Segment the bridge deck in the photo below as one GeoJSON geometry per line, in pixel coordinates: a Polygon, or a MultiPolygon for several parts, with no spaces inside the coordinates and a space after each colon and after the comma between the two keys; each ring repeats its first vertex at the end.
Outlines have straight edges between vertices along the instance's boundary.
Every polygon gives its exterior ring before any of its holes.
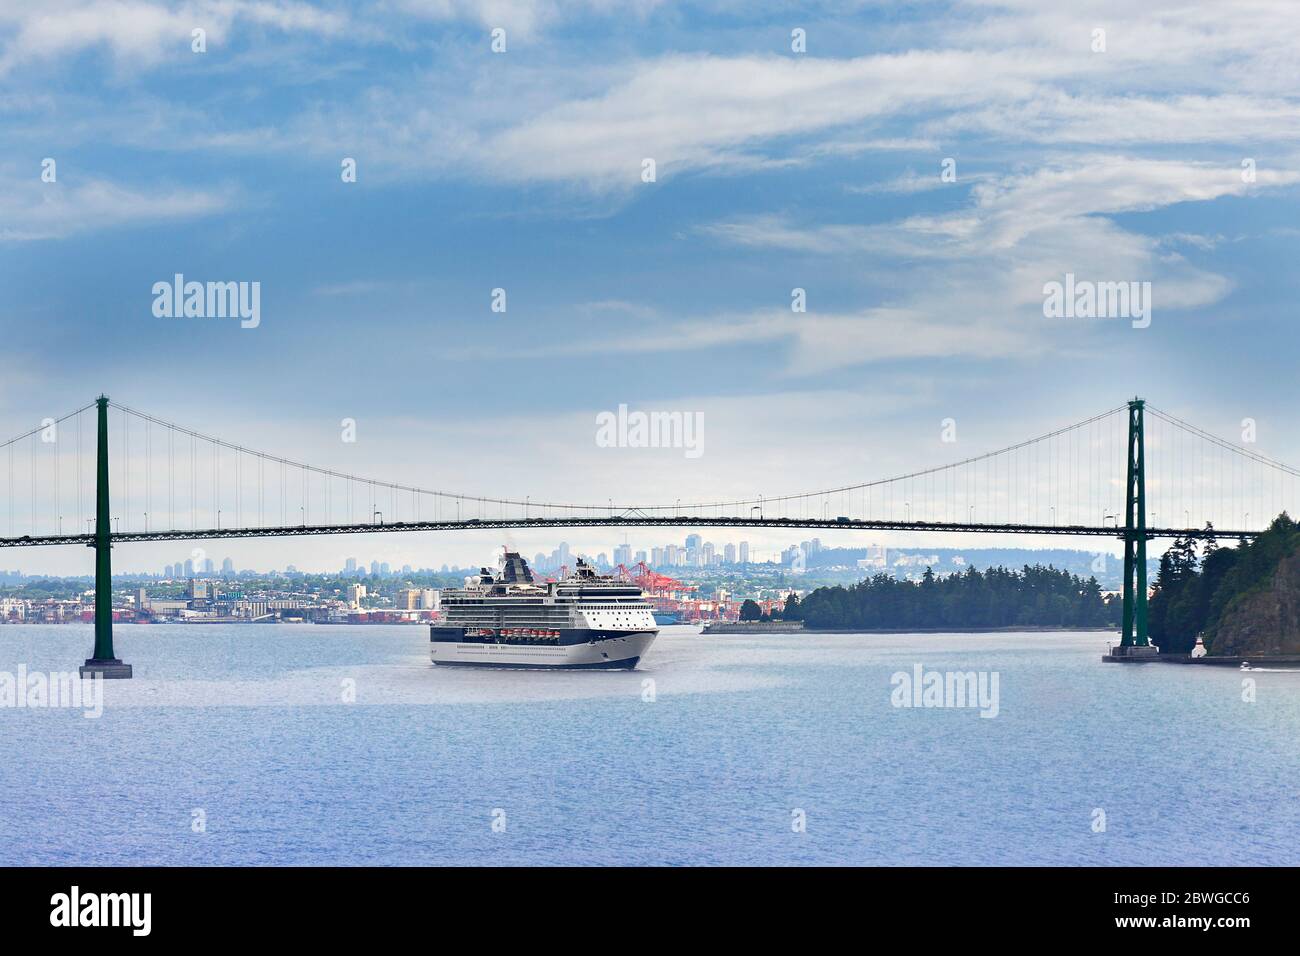
{"type": "MultiPolygon", "coordinates": [[[[695,528],[738,527],[785,529],[882,530],[925,532],[1040,534],[1044,535],[1124,537],[1124,528],[1115,526],[1051,525],[997,523],[896,521],[890,520],[761,518],[728,516],[669,516],[617,515],[602,517],[526,518],[494,518],[408,522],[278,526],[125,532],[110,534],[112,543],[159,541],[424,531],[458,531],[484,529],[578,528],[591,527],[688,527],[695,528]]],[[[28,547],[58,545],[94,546],[94,534],[70,534],[0,537],[0,547],[28,547]]],[[[1258,531],[1163,528],[1147,528],[1146,538],[1214,538],[1246,540],[1259,535],[1258,531]]]]}

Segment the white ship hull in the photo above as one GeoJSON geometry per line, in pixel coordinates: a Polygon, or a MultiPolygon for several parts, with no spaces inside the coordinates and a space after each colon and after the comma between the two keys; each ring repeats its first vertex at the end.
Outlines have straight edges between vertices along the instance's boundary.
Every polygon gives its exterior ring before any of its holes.
{"type": "Polygon", "coordinates": [[[633,669],[657,637],[657,631],[647,631],[582,643],[555,646],[539,645],[439,641],[431,643],[431,659],[435,664],[514,668],[595,669],[633,669]]]}

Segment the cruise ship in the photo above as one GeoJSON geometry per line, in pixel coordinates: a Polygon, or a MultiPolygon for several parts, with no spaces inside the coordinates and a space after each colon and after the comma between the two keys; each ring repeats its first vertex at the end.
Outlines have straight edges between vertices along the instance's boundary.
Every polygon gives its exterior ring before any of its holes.
{"type": "Polygon", "coordinates": [[[573,572],[558,581],[537,582],[522,555],[507,550],[500,574],[483,567],[478,575],[467,578],[463,589],[446,589],[441,596],[442,622],[431,627],[431,660],[436,664],[549,669],[634,669],[659,633],[651,609],[639,587],[598,573],[580,557],[573,572]]]}

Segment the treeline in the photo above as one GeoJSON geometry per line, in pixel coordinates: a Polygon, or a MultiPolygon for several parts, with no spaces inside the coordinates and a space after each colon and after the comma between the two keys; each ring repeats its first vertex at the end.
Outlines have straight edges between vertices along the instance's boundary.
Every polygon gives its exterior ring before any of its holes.
{"type": "Polygon", "coordinates": [[[920,581],[905,581],[883,572],[849,587],[826,587],[817,589],[800,601],[793,594],[787,601],[784,618],[803,621],[808,629],[896,629],[1119,626],[1123,611],[1119,596],[1105,597],[1095,577],[1084,578],[1049,566],[1026,566],[1019,572],[997,567],[981,572],[973,568],[959,574],[937,578],[929,567],[920,581]]]}
{"type": "Polygon", "coordinates": [[[1203,634],[1206,647],[1212,647],[1216,629],[1236,599],[1262,587],[1284,557],[1292,553],[1300,543],[1300,526],[1284,512],[1258,537],[1235,548],[1220,548],[1212,534],[1204,539],[1199,549],[1195,540],[1178,539],[1162,557],[1148,611],[1148,624],[1150,639],[1165,653],[1189,654],[1198,634],[1203,634]]]}

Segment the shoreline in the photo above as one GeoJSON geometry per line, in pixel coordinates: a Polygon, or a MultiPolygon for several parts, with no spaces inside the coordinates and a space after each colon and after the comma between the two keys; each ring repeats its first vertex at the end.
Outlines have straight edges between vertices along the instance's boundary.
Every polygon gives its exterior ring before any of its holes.
{"type": "Polygon", "coordinates": [[[701,635],[726,634],[800,634],[812,635],[833,634],[939,634],[960,633],[964,634],[1001,633],[1076,632],[1119,633],[1119,628],[1109,627],[1026,626],[960,628],[956,627],[936,628],[901,628],[879,629],[852,628],[818,629],[782,625],[776,622],[761,625],[748,622],[744,624],[730,623],[711,628],[707,626],[701,631],[701,635]]]}
{"type": "Polygon", "coordinates": [[[1161,655],[1157,654],[1148,657],[1120,658],[1103,655],[1103,661],[1122,663],[1159,663],[1175,665],[1195,665],[1206,666],[1239,667],[1244,664],[1249,664],[1252,668],[1276,666],[1300,667],[1300,655],[1221,656],[1207,655],[1200,657],[1179,654],[1161,655]]]}

